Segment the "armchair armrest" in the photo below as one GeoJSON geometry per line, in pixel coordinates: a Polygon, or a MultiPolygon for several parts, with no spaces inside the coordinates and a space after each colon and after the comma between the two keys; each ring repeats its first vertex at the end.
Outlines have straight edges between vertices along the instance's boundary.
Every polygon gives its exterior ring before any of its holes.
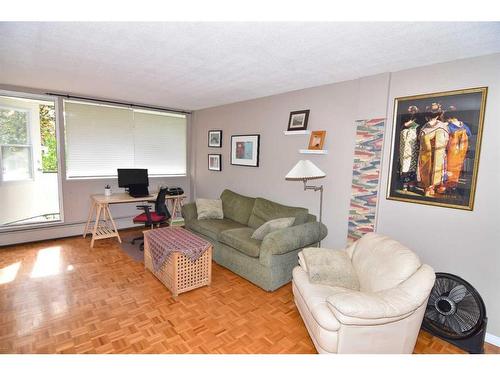
{"type": "Polygon", "coordinates": [[[186,223],[190,221],[196,220],[198,217],[196,205],[193,201],[192,203],[188,203],[183,205],[181,211],[183,219],[184,218],[186,223]]]}
{"type": "Polygon", "coordinates": [[[377,293],[372,293],[356,291],[348,291],[336,294],[327,298],[327,304],[330,309],[338,320],[343,324],[350,325],[373,325],[384,324],[403,319],[411,314],[420,307],[422,302],[413,300],[409,294],[397,287],[377,293]]]}
{"type": "Polygon", "coordinates": [[[302,224],[285,228],[272,232],[265,236],[262,242],[260,250],[260,262],[265,265],[270,265],[272,256],[285,254],[295,250],[301,249],[316,243],[325,238],[328,232],[327,228],[325,225],[318,222],[309,222],[302,224]]]}

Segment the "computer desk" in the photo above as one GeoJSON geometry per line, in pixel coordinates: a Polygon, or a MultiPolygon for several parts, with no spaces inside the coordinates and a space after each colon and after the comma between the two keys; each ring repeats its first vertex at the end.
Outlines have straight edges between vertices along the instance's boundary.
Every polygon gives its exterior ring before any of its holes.
{"type": "MultiPolygon", "coordinates": [[[[126,193],[116,193],[109,196],[102,195],[91,195],[91,205],[88,216],[83,235],[84,239],[89,232],[92,236],[90,247],[93,248],[95,240],[117,237],[120,243],[122,242],[110,210],[109,205],[113,204],[136,203],[156,200],[156,195],[135,198],[126,193]],[[95,220],[92,231],[89,231],[91,222],[95,212],[95,220]]],[[[167,195],[166,197],[167,205],[170,200],[172,210],[171,214],[172,218],[175,218],[182,205],[183,201],[187,197],[184,195],[179,195],[171,196],[167,195]]]]}

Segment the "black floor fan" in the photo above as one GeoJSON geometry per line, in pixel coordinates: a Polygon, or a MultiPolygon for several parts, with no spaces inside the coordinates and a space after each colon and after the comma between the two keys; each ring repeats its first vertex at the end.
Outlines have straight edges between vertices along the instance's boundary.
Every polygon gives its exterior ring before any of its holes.
{"type": "Polygon", "coordinates": [[[435,284],[431,292],[424,317],[422,327],[423,329],[468,352],[477,354],[484,352],[484,342],[486,331],[487,319],[485,305],[479,293],[467,282],[461,278],[455,275],[446,273],[436,273],[436,279],[435,284]]]}

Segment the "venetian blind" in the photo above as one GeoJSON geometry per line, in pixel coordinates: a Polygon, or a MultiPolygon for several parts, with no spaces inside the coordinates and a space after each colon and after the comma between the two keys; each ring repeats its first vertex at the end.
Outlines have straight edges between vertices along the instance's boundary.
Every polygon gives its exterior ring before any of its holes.
{"type": "Polygon", "coordinates": [[[186,175],[186,116],[158,111],[145,111],[121,107],[69,100],[65,100],[64,106],[65,118],[66,152],[66,174],[68,179],[115,176],[118,168],[147,168],[150,176],[186,175]]]}

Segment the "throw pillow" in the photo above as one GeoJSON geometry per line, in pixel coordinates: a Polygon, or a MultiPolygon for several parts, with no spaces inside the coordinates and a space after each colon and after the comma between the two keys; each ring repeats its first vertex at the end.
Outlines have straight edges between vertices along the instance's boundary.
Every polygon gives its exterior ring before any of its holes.
{"type": "Polygon", "coordinates": [[[196,199],[196,205],[198,216],[198,220],[205,219],[223,219],[223,215],[222,202],[220,199],[205,199],[199,198],[201,199],[196,199]]]}
{"type": "Polygon", "coordinates": [[[280,218],[268,221],[263,224],[254,231],[251,237],[252,239],[261,240],[268,234],[277,230],[292,226],[295,220],[294,216],[287,218],[280,218]]]}
{"type": "Polygon", "coordinates": [[[354,290],[359,290],[359,281],[356,272],[346,251],[342,250],[335,250],[319,248],[307,248],[302,251],[308,272],[309,280],[311,283],[322,284],[354,290]]]}

